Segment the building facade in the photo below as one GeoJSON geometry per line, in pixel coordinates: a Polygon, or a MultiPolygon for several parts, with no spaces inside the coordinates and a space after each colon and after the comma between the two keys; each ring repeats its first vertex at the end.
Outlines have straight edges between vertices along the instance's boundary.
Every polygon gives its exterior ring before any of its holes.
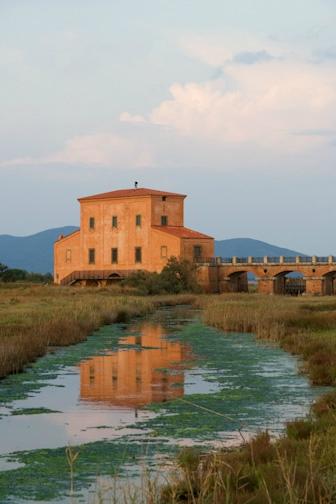
{"type": "Polygon", "coordinates": [[[161,271],[171,256],[192,261],[201,257],[214,257],[214,238],[184,227],[184,205],[185,195],[143,188],[132,189],[120,190],[79,198],[80,208],[80,229],[70,235],[59,237],[54,246],[54,279],[57,284],[68,285],[79,283],[86,284],[107,283],[137,270],[161,271]]]}

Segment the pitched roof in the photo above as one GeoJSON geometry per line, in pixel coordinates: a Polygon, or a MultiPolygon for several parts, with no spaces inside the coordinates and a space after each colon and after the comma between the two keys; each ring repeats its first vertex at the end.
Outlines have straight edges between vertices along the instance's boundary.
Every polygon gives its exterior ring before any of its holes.
{"type": "Polygon", "coordinates": [[[146,188],[136,188],[138,189],[132,188],[134,189],[128,189],[116,190],[109,192],[102,193],[84,197],[78,198],[79,201],[97,199],[122,198],[128,197],[151,196],[168,196],[181,197],[185,198],[187,195],[163,191],[146,188]]]}
{"type": "Polygon", "coordinates": [[[173,235],[180,238],[191,239],[213,239],[213,237],[204,234],[190,229],[182,226],[152,226],[153,229],[173,235]]]}
{"type": "Polygon", "coordinates": [[[66,235],[62,235],[62,234],[59,236],[58,237],[55,241],[58,241],[66,239],[70,237],[71,237],[77,233],[80,233],[80,229],[77,229],[66,235]]]}

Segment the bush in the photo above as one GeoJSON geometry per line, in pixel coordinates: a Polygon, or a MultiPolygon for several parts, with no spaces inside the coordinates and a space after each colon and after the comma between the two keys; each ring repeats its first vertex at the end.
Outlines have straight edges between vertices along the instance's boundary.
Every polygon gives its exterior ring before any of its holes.
{"type": "Polygon", "coordinates": [[[196,275],[196,266],[188,261],[186,260],[180,260],[172,256],[168,261],[167,264],[160,273],[143,271],[135,272],[122,282],[125,285],[136,288],[139,294],[151,295],[166,294],[176,294],[186,292],[200,292],[200,287],[197,282],[196,275]]]}

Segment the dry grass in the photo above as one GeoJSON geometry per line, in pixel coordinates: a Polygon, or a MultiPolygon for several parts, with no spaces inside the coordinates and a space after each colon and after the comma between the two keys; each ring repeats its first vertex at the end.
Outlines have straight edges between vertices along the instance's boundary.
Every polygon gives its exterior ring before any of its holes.
{"type": "Polygon", "coordinates": [[[275,342],[287,351],[302,356],[304,363],[304,369],[308,374],[313,384],[326,385],[336,385],[336,299],[331,297],[315,298],[298,298],[274,296],[248,295],[214,296],[210,298],[202,298],[200,302],[204,309],[204,319],[206,323],[226,331],[249,332],[255,333],[258,338],[275,342]]]}
{"type": "Polygon", "coordinates": [[[113,290],[105,289],[79,289],[50,286],[32,285],[13,286],[9,285],[0,287],[0,378],[12,373],[22,372],[24,366],[46,353],[50,347],[70,345],[82,341],[94,330],[103,325],[115,322],[126,321],[135,316],[143,315],[153,310],[158,306],[164,304],[178,304],[191,302],[192,296],[137,297],[130,295],[116,295],[113,290]]]}
{"type": "MultiPolygon", "coordinates": [[[[285,435],[279,441],[273,442],[267,433],[263,433],[239,448],[231,451],[221,450],[211,454],[201,455],[190,449],[181,454],[179,462],[182,469],[181,475],[166,485],[158,502],[162,504],[186,503],[191,504],[248,504],[332,504],[336,502],[336,391],[321,398],[314,404],[309,418],[288,423],[285,435]]],[[[303,369],[308,373],[312,382],[318,384],[336,385],[336,298],[292,298],[240,295],[225,295],[199,298],[199,303],[204,309],[204,319],[206,323],[227,331],[252,332],[259,338],[275,341],[287,350],[302,356],[304,363],[303,369]]]]}

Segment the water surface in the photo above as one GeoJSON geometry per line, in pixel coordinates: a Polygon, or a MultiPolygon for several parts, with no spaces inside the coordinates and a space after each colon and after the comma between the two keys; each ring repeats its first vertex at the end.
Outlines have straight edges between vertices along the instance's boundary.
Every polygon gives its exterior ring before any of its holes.
{"type": "Polygon", "coordinates": [[[64,448],[71,445],[79,454],[75,468],[75,491],[87,501],[87,488],[92,490],[97,477],[109,479],[113,473],[136,475],[144,459],[146,464],[164,464],[181,445],[220,446],[237,443],[255,433],[266,428],[274,435],[280,435],[286,421],[306,414],[312,401],[326,389],[312,388],[305,377],[299,374],[297,359],[276,347],[257,342],[252,335],[222,332],[205,326],[199,321],[199,311],[184,307],[157,310],[155,314],[131,324],[116,324],[102,328],[81,344],[55,351],[42,358],[24,373],[6,378],[0,385],[1,408],[0,413],[0,502],[66,502],[69,485],[69,473],[64,448]]]}

